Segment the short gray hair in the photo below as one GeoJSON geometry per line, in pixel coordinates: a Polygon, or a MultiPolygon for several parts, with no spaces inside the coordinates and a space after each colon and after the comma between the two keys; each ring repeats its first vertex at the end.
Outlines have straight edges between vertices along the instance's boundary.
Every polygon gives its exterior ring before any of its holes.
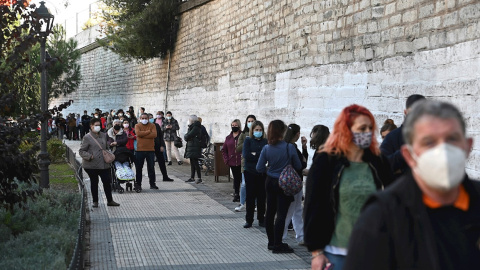
{"type": "Polygon", "coordinates": [[[116,123],[122,124],[123,121],[119,120],[120,119],[116,119],[114,120],[113,121],[113,125],[118,124],[116,123]]]}
{"type": "Polygon", "coordinates": [[[195,115],[190,115],[189,117],[189,121],[190,123],[194,123],[194,122],[198,121],[198,117],[195,115]]]}
{"type": "Polygon", "coordinates": [[[438,101],[432,100],[423,100],[415,103],[408,114],[402,127],[402,132],[405,143],[411,145],[413,140],[414,126],[419,119],[424,116],[431,116],[442,119],[455,119],[459,122],[464,136],[466,133],[466,124],[461,112],[452,104],[447,102],[438,101]]]}

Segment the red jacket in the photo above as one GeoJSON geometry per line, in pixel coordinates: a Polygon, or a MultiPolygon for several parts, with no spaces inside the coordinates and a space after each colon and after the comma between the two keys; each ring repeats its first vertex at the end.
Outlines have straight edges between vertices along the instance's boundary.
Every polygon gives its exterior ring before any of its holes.
{"type": "Polygon", "coordinates": [[[232,131],[226,138],[224,143],[223,146],[222,151],[224,163],[229,166],[240,166],[241,164],[241,152],[236,152],[236,148],[238,143],[238,139],[241,133],[236,137],[234,139],[232,131]]]}
{"type": "Polygon", "coordinates": [[[126,143],[126,148],[130,150],[134,150],[134,142],[136,139],[136,135],[134,129],[130,127],[129,126],[127,131],[126,132],[124,128],[124,132],[127,134],[127,138],[129,134],[133,135],[133,138],[128,138],[127,145],[126,143]]]}

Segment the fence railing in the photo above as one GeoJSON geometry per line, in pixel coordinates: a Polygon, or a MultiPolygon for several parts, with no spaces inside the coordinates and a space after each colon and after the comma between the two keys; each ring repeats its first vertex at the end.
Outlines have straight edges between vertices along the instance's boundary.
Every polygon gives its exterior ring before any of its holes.
{"type": "Polygon", "coordinates": [[[81,163],[76,159],[76,154],[66,145],[66,158],[68,163],[71,164],[75,171],[75,175],[80,187],[82,200],[81,202],[80,221],[79,219],[78,233],[74,251],[70,263],[69,268],[70,270],[79,269],[84,269],[84,252],[86,244],[85,242],[86,222],[87,198],[87,192],[84,185],[82,167],[81,163]]]}

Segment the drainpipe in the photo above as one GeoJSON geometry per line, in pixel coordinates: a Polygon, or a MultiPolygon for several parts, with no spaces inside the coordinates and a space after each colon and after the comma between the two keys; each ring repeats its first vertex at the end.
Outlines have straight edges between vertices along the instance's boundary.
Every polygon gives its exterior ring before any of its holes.
{"type": "Polygon", "coordinates": [[[168,50],[168,60],[167,77],[166,85],[165,96],[165,104],[164,109],[165,107],[165,112],[168,111],[168,91],[170,76],[170,66],[171,56],[171,52],[172,51],[168,50]]]}

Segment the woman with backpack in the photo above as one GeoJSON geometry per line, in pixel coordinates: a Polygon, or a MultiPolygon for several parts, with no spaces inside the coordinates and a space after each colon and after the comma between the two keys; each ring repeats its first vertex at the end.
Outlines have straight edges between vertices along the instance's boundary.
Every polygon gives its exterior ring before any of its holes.
{"type": "Polygon", "coordinates": [[[341,270],[348,251],[347,246],[354,225],[364,204],[369,196],[378,190],[382,190],[394,180],[389,163],[381,154],[375,134],[376,130],[375,119],[369,110],[364,107],[354,104],[343,109],[334,124],[333,132],[328,138],[323,148],[314,160],[307,177],[304,207],[304,238],[306,246],[312,254],[311,266],[314,270],[323,269],[332,262],[336,270],[341,270]]]}
{"type": "Polygon", "coordinates": [[[256,168],[257,172],[267,174],[266,183],[266,188],[267,206],[265,219],[265,223],[268,240],[268,249],[275,253],[293,253],[293,249],[287,244],[282,242],[282,240],[286,217],[290,203],[294,200],[294,196],[287,196],[279,185],[279,178],[281,173],[288,165],[292,165],[295,170],[300,170],[302,166],[301,162],[297,154],[295,146],[284,141],[284,137],[286,126],[282,120],[275,120],[269,123],[267,134],[268,138],[268,143],[261,152],[256,168]],[[269,166],[267,171],[267,161],[269,166]]]}
{"type": "Polygon", "coordinates": [[[200,141],[201,139],[201,125],[196,115],[190,115],[189,120],[188,131],[185,135],[184,138],[187,143],[186,146],[184,157],[190,159],[191,171],[191,175],[190,179],[189,179],[184,182],[195,182],[195,172],[197,172],[197,184],[202,183],[200,166],[199,165],[199,160],[202,156],[201,151],[202,150],[200,141]]]}

